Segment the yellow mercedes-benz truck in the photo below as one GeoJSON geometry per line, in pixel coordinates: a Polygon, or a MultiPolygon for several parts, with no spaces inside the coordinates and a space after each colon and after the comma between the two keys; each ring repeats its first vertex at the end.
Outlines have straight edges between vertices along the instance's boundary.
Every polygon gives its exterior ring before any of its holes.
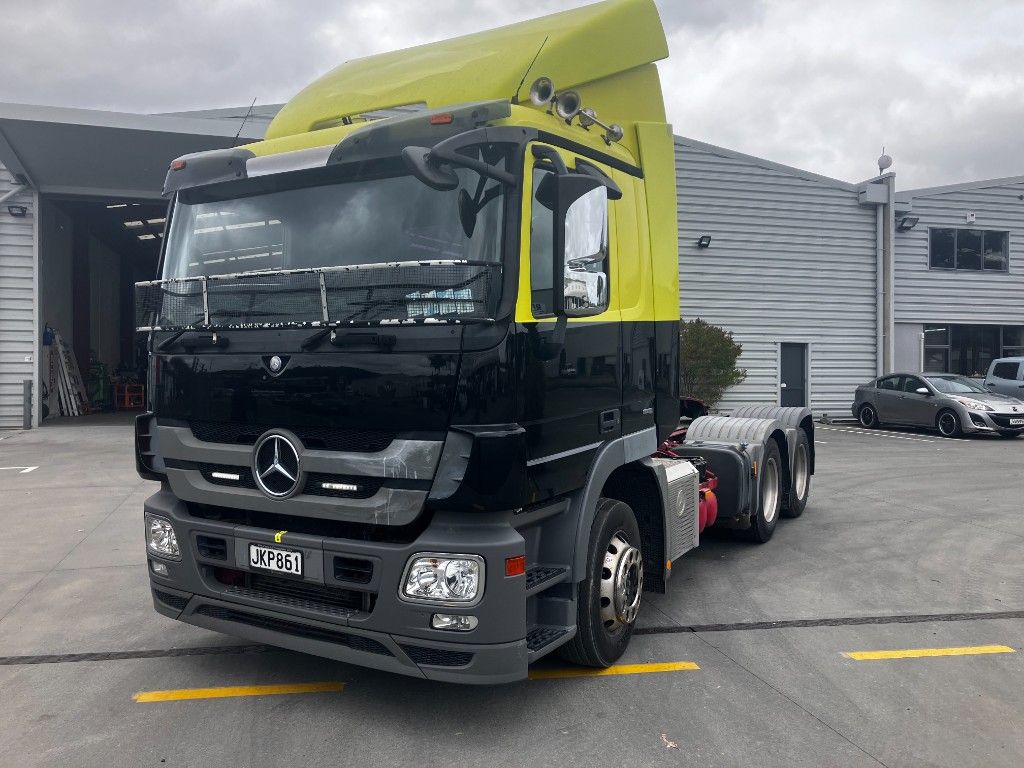
{"type": "Polygon", "coordinates": [[[556,649],[576,663],[607,667],[622,655],[633,631],[644,590],[664,590],[674,560],[696,545],[715,501],[719,520],[767,541],[780,514],[800,514],[814,462],[808,412],[772,409],[742,418],[704,417],[666,443],[679,425],[678,354],[679,289],[674,151],[655,62],[668,55],[665,37],[653,0],[613,0],[504,28],[346,63],[301,91],[276,115],[263,142],[176,158],[168,170],[165,191],[171,199],[158,280],[137,285],[138,324],[149,343],[148,408],[135,425],[138,472],[162,484],[144,507],[149,578],[157,611],[182,621],[258,641],[380,669],[441,680],[487,683],[522,679],[530,663],[556,649]]]}

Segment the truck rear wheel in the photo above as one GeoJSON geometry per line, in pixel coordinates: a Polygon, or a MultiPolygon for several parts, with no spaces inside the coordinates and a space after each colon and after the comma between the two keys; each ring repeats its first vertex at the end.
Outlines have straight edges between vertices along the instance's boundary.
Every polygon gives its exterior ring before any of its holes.
{"type": "Polygon", "coordinates": [[[803,513],[809,496],[811,479],[810,470],[810,451],[808,438],[804,430],[797,430],[797,443],[795,448],[791,473],[792,480],[785,506],[782,513],[786,518],[797,518],[803,513]]]}
{"type": "Polygon", "coordinates": [[[777,524],[782,502],[782,478],[780,453],[777,443],[769,438],[759,466],[758,507],[751,522],[751,526],[747,533],[749,538],[757,543],[766,543],[772,536],[777,524]]]}
{"type": "Polygon", "coordinates": [[[578,585],[577,602],[577,632],[573,639],[560,649],[560,655],[568,661],[585,666],[608,667],[621,657],[629,643],[639,608],[643,586],[643,568],[639,528],[633,510],[625,503],[617,499],[600,498],[589,541],[586,578],[578,585]]]}

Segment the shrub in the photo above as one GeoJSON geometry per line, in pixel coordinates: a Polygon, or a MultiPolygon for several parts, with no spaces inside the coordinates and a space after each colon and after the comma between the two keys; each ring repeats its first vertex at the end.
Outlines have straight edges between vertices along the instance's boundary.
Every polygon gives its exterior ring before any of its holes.
{"type": "Polygon", "coordinates": [[[726,389],[745,380],[746,370],[736,368],[736,362],[743,348],[734,339],[732,333],[698,318],[692,321],[683,321],[680,325],[680,395],[701,399],[710,407],[714,407],[721,399],[726,389]]]}

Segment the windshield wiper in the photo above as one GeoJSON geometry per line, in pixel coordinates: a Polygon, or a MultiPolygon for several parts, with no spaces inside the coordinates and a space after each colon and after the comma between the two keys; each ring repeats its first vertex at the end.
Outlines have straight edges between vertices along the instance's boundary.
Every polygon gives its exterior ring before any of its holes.
{"type": "Polygon", "coordinates": [[[299,347],[304,350],[309,350],[314,348],[320,344],[326,336],[334,330],[332,327],[328,326],[319,330],[304,340],[299,347]]]}

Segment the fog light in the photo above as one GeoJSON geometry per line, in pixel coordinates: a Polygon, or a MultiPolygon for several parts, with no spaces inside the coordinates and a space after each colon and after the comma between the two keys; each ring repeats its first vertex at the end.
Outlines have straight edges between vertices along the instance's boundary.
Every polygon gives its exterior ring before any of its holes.
{"type": "Polygon", "coordinates": [[[180,551],[174,529],[170,521],[164,518],[146,513],[145,517],[147,537],[147,546],[150,552],[161,557],[172,559],[180,559],[180,551]]]}
{"type": "Polygon", "coordinates": [[[167,577],[169,573],[167,566],[163,563],[155,561],[150,561],[151,567],[153,573],[160,576],[167,577]]]}
{"type": "Polygon", "coordinates": [[[464,615],[434,614],[431,621],[431,626],[436,629],[456,631],[470,631],[476,628],[478,624],[478,620],[476,616],[464,615]]]}
{"type": "Polygon", "coordinates": [[[401,595],[404,599],[469,605],[474,604],[482,594],[484,579],[484,563],[480,556],[424,553],[413,557],[406,570],[401,595]]]}

